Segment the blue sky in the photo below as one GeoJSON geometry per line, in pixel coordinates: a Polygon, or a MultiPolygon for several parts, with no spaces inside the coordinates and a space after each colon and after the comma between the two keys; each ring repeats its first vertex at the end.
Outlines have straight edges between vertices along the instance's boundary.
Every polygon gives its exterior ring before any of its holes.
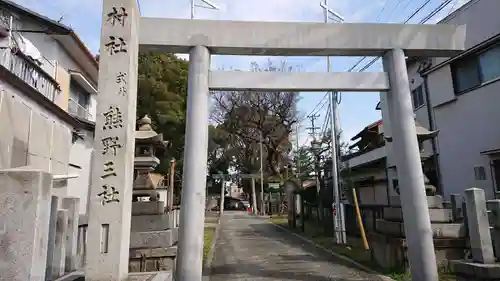
{"type": "MultiPolygon", "coordinates": [[[[218,11],[200,8],[196,9],[195,17],[201,19],[242,20],[261,21],[323,21],[323,12],[319,5],[320,0],[210,0],[220,8],[218,11]]],[[[98,51],[99,42],[102,0],[16,0],[15,2],[44,15],[57,20],[63,17],[62,22],[75,30],[93,53],[98,51]]],[[[329,0],[329,7],[344,16],[346,22],[390,22],[395,23],[402,22],[426,0],[329,0]]],[[[339,108],[340,120],[344,139],[349,139],[367,125],[381,118],[379,111],[374,110],[378,100],[378,93],[342,93],[339,108]]],[[[326,71],[326,58],[298,57],[257,57],[217,56],[212,61],[212,68],[216,69],[225,68],[248,69],[251,61],[256,61],[263,66],[269,60],[278,63],[285,59],[288,65],[302,71],[326,71]]],[[[142,16],[155,17],[190,18],[190,7],[189,0],[139,0],[142,16]]],[[[299,104],[299,109],[303,115],[310,113],[324,97],[324,93],[301,93],[302,98],[299,104]]],[[[333,71],[346,71],[360,58],[348,57],[332,57],[333,71]]],[[[416,23],[441,3],[444,0],[431,0],[428,5],[409,23],[416,23]]],[[[463,0],[456,0],[429,22],[436,22],[467,1],[463,0]]],[[[303,144],[309,141],[306,128],[311,126],[306,118],[301,124],[299,136],[299,144],[303,144]]],[[[323,126],[327,106],[321,107],[317,113],[322,116],[317,120],[318,127],[323,126]]],[[[381,63],[377,62],[365,71],[381,71],[381,63]]],[[[354,70],[361,68],[371,59],[369,57],[354,70]]]]}

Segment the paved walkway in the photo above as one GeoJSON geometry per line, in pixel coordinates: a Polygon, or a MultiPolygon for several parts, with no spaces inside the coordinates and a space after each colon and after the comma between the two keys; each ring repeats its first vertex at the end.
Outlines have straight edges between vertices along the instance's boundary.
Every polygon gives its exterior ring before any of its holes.
{"type": "Polygon", "coordinates": [[[342,264],[337,260],[285,231],[271,224],[265,219],[259,218],[243,212],[226,212],[222,219],[222,226],[216,246],[215,256],[212,264],[213,268],[210,281],[276,281],[289,280],[312,281],[357,281],[366,280],[375,281],[380,279],[373,275],[342,264]]]}

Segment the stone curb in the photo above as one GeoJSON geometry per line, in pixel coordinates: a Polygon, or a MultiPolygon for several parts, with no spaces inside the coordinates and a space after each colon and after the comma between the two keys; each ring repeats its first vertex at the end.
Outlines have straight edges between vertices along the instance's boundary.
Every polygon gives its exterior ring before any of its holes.
{"type": "Polygon", "coordinates": [[[217,242],[221,226],[221,216],[219,216],[217,221],[213,238],[211,244],[210,249],[208,253],[204,263],[202,273],[203,271],[203,280],[210,280],[210,278],[212,271],[212,263],[214,258],[216,242],[217,242]]]}
{"type": "Polygon", "coordinates": [[[281,229],[305,242],[306,242],[327,253],[352,265],[362,270],[374,275],[380,279],[380,281],[396,281],[388,276],[383,275],[376,271],[370,268],[359,263],[354,260],[344,256],[336,253],[324,247],[317,244],[313,241],[288,229],[288,228],[281,226],[272,222],[269,222],[274,226],[281,229]]]}

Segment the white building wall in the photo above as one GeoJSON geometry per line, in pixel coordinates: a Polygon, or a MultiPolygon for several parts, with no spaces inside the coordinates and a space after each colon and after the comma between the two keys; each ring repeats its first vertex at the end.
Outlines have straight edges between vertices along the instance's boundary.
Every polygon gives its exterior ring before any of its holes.
{"type": "MultiPolygon", "coordinates": [[[[76,174],[80,176],[76,179],[72,179],[55,183],[54,188],[54,195],[63,196],[73,196],[80,197],[80,213],[85,215],[90,181],[90,160],[92,151],[93,137],[88,132],[85,140],[78,140],[72,145],[72,126],[61,120],[53,114],[31,100],[28,96],[14,88],[0,78],[0,133],[0,169],[28,165],[57,175],[70,174],[76,174]],[[70,166],[69,163],[81,167],[80,169],[70,166]]],[[[42,56],[42,68],[55,79],[57,65],[62,66],[66,71],[73,70],[84,73],[81,66],[69,56],[62,46],[49,35],[38,33],[31,33],[27,32],[20,35],[29,40],[40,52],[42,56]]],[[[18,24],[21,29],[34,30],[42,29],[23,18],[18,24]]],[[[93,94],[90,101],[90,110],[93,118],[89,121],[95,121],[96,103],[96,95],[93,94]]],[[[62,97],[60,92],[59,96],[55,97],[56,102],[62,97]]]]}
{"type": "MultiPolygon", "coordinates": [[[[500,124],[495,120],[500,120],[500,111],[497,106],[500,102],[500,83],[496,82],[458,96],[454,94],[453,84],[450,65],[447,65],[431,73],[428,78],[428,86],[436,127],[439,131],[437,142],[441,172],[441,179],[444,189],[444,195],[448,196],[452,193],[463,193],[465,189],[472,187],[484,188],[489,197],[493,198],[493,188],[488,157],[480,155],[481,151],[500,148],[500,124]],[[486,168],[487,180],[476,181],[474,177],[474,166],[482,166],[486,168]]],[[[495,35],[500,32],[500,18],[496,15],[500,8],[500,0],[473,0],[445,22],[452,24],[467,24],[466,48],[470,48],[495,35]]],[[[424,106],[416,111],[417,120],[423,125],[428,126],[427,108],[424,106]]],[[[415,72],[410,70],[410,77],[418,76],[415,72]]]]}
{"type": "Polygon", "coordinates": [[[500,29],[500,17],[498,17],[498,12],[500,9],[500,1],[496,0],[472,0],[457,11],[444,20],[442,23],[462,25],[466,23],[467,27],[465,47],[468,48],[472,47],[497,34],[500,29]]]}
{"type": "MultiPolygon", "coordinates": [[[[54,47],[54,40],[47,35],[42,33],[28,32],[24,32],[20,34],[25,38],[29,40],[40,52],[43,58],[41,67],[49,74],[55,79],[56,71],[55,65],[57,61],[57,52],[54,47]]],[[[19,23],[23,30],[40,30],[41,28],[33,23],[23,21],[19,23]]],[[[3,39],[7,41],[7,38],[3,39]]]]}
{"type": "Polygon", "coordinates": [[[93,134],[88,132],[83,135],[84,139],[77,139],[71,146],[69,158],[69,175],[77,174],[80,177],[68,180],[67,196],[78,197],[80,198],[80,214],[87,214],[87,206],[90,183],[90,171],[93,146],[93,134]]]}
{"type": "MultiPolygon", "coordinates": [[[[71,70],[80,72],[89,80],[90,76],[86,74],[80,64],[74,59],[70,55],[60,44],[49,35],[41,33],[29,32],[22,32],[20,35],[31,42],[38,50],[42,54],[41,63],[41,68],[47,72],[53,78],[57,80],[57,67],[60,66],[67,71],[71,70]]],[[[39,30],[42,28],[24,18],[20,21],[17,21],[18,29],[29,30],[39,30]]],[[[91,115],[90,121],[95,122],[96,102],[96,94],[91,92],[89,111],[91,115]]],[[[55,96],[55,101],[59,101],[62,93],[59,91],[59,96],[55,96]]],[[[8,38],[4,38],[0,41],[8,41],[8,38]]],[[[93,84],[97,84],[97,81],[92,81],[93,84]]],[[[17,32],[14,37],[18,38],[17,32]]],[[[0,44],[7,44],[4,42],[0,42],[0,44]]]]}
{"type": "Polygon", "coordinates": [[[0,80],[0,97],[1,101],[0,110],[0,120],[2,120],[0,127],[0,139],[2,150],[0,155],[1,159],[2,168],[15,167],[27,165],[49,172],[61,174],[67,173],[71,140],[71,127],[37,104],[32,101],[22,93],[5,82],[0,80]]]}
{"type": "MultiPolygon", "coordinates": [[[[438,138],[442,178],[445,194],[456,193],[462,193],[466,188],[475,187],[484,188],[489,196],[493,197],[493,188],[489,165],[488,156],[480,155],[482,151],[500,148],[500,111],[498,107],[500,103],[500,83],[496,82],[459,96],[452,102],[434,109],[437,127],[440,131],[438,138]],[[474,166],[485,166],[487,177],[485,181],[474,181],[474,166]]],[[[434,88],[453,92],[452,84],[446,85],[433,80],[438,83],[429,84],[430,92],[434,94],[434,88]]],[[[441,72],[446,72],[444,68],[441,72]]]]}
{"type": "MultiPolygon", "coordinates": [[[[388,205],[388,189],[387,184],[381,182],[375,184],[372,186],[357,187],[357,192],[359,196],[358,200],[360,205],[388,205]]],[[[365,168],[361,174],[351,176],[351,181],[356,181],[372,177],[376,180],[387,180],[386,170],[382,168],[365,168]]]]}

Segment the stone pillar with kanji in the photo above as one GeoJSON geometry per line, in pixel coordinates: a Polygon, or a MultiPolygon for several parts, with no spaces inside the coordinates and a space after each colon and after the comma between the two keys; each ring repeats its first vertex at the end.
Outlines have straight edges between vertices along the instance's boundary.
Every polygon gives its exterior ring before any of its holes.
{"type": "Polygon", "coordinates": [[[128,270],[134,164],[135,132],[137,87],[138,57],[138,27],[140,15],[138,9],[136,0],[103,0],[98,88],[95,133],[94,156],[92,162],[92,173],[89,203],[87,253],[85,271],[86,281],[122,281],[128,279],[128,270]]]}

